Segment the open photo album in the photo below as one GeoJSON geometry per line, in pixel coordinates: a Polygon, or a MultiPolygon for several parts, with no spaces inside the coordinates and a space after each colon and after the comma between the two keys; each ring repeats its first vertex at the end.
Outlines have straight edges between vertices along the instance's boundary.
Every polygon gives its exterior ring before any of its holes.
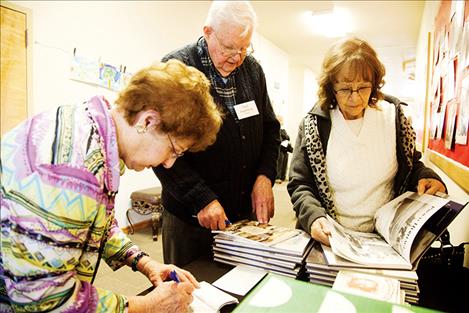
{"type": "MultiPolygon", "coordinates": [[[[414,192],[406,192],[378,209],[375,215],[375,232],[371,233],[358,232],[345,228],[331,218],[329,220],[332,226],[332,233],[330,237],[330,242],[332,250],[336,255],[366,267],[376,268],[415,269],[421,256],[442,233],[467,204],[462,204],[450,199],[425,194],[419,195],[414,192]]],[[[334,261],[328,259],[328,263],[334,261]]]]}

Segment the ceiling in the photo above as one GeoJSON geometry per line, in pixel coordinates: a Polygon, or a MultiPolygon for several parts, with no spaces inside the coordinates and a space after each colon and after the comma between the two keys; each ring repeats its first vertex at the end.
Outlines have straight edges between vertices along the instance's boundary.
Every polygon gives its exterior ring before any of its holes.
{"type": "Polygon", "coordinates": [[[355,29],[349,35],[357,36],[368,41],[375,48],[386,67],[392,64],[402,64],[403,60],[411,58],[415,53],[419,32],[420,23],[424,7],[425,1],[398,1],[251,1],[259,19],[258,32],[289,54],[291,59],[312,69],[315,73],[319,73],[322,60],[326,51],[338,38],[327,38],[313,33],[307,26],[302,18],[306,11],[320,11],[331,10],[335,5],[350,12],[355,29]]]}

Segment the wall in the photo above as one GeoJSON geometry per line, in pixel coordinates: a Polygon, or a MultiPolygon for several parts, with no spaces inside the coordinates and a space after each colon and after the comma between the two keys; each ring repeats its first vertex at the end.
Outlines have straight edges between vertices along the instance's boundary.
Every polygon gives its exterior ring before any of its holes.
{"type": "Polygon", "coordinates": [[[288,72],[289,62],[288,54],[274,44],[272,42],[261,35],[257,33],[253,35],[253,40],[252,40],[255,51],[254,55],[263,68],[266,78],[266,82],[269,94],[269,96],[276,114],[285,117],[288,113],[289,109],[287,100],[288,96],[288,76],[284,74],[288,72]]]}
{"type": "MultiPolygon", "coordinates": [[[[416,80],[417,86],[416,91],[416,98],[420,102],[424,103],[425,98],[425,94],[427,55],[427,36],[428,32],[432,32],[432,40],[433,38],[434,22],[440,3],[439,1],[426,1],[420,29],[417,53],[416,76],[416,80]]],[[[466,226],[469,225],[469,209],[466,207],[464,211],[460,214],[450,226],[449,229],[451,236],[451,242],[454,244],[458,244],[462,242],[469,242],[469,228],[466,226]]],[[[469,195],[460,187],[455,183],[442,171],[436,166],[428,160],[427,156],[424,152],[424,161],[427,165],[435,170],[442,178],[446,184],[450,195],[462,201],[469,201],[469,195]]],[[[469,253],[466,253],[465,266],[469,267],[469,253]]]]}
{"type": "MultiPolygon", "coordinates": [[[[116,97],[115,93],[107,89],[69,80],[69,70],[72,53],[75,48],[77,54],[102,60],[113,65],[125,65],[128,72],[133,72],[158,60],[167,53],[195,40],[202,35],[202,27],[211,1],[136,1],[130,2],[92,1],[11,1],[13,3],[31,10],[33,23],[31,32],[33,53],[32,68],[33,77],[32,86],[31,114],[54,108],[58,105],[84,100],[96,94],[102,94],[112,101],[116,97]]],[[[253,40],[256,51],[254,56],[259,59],[266,74],[268,88],[276,110],[284,114],[288,114],[287,100],[288,96],[288,55],[259,34],[255,34],[253,40]]],[[[116,217],[121,227],[128,225],[125,213],[130,204],[130,195],[133,191],[161,184],[150,169],[139,173],[129,170],[122,176],[119,192],[116,198],[116,217]]],[[[133,222],[148,218],[132,214],[133,222]]]]}

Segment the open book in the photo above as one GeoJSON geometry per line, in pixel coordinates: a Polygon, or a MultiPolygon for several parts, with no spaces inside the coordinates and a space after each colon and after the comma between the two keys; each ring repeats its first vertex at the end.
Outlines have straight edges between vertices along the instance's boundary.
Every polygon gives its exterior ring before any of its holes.
{"type": "MultiPolygon", "coordinates": [[[[420,196],[413,192],[407,192],[382,206],[375,214],[375,227],[376,233],[366,233],[353,231],[342,226],[329,217],[332,226],[331,228],[330,244],[333,252],[339,256],[359,264],[364,267],[380,268],[411,269],[416,268],[418,261],[425,251],[429,248],[433,241],[437,239],[461,211],[467,203],[463,205],[452,200],[424,194],[420,196]]],[[[329,265],[334,266],[333,262],[328,259],[329,265]]]]}
{"type": "Polygon", "coordinates": [[[221,233],[227,237],[231,237],[236,239],[268,246],[272,246],[288,239],[301,234],[301,230],[271,225],[267,223],[263,224],[256,221],[243,220],[232,224],[223,230],[212,230],[212,233],[221,233]]]}
{"type": "Polygon", "coordinates": [[[216,313],[220,311],[222,307],[226,305],[239,303],[238,299],[204,281],[201,281],[199,289],[195,289],[193,293],[193,300],[189,307],[189,313],[216,313]]]}

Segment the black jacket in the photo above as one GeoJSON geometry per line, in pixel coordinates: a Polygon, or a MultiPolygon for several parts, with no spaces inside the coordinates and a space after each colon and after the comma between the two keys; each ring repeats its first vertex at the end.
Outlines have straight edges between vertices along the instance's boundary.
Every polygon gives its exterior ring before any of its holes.
{"type": "MultiPolygon", "coordinates": [[[[196,217],[197,213],[213,200],[217,199],[224,208],[228,217],[232,222],[250,216],[252,210],[251,201],[251,193],[256,177],[260,174],[265,175],[274,183],[276,175],[276,165],[280,141],[279,134],[280,126],[276,118],[268,96],[265,78],[262,68],[252,56],[248,56],[240,67],[230,75],[235,75],[236,87],[236,103],[243,103],[254,99],[258,109],[259,115],[236,121],[213,89],[211,91],[215,101],[225,114],[222,126],[214,144],[204,151],[195,153],[187,153],[176,161],[173,167],[168,170],[161,166],[153,169],[162,185],[162,199],[165,209],[187,222],[198,225],[196,217]]],[[[163,61],[174,58],[195,67],[201,71],[208,77],[198,55],[196,43],[185,46],[179,50],[171,53],[164,57],[163,61]]]]}

